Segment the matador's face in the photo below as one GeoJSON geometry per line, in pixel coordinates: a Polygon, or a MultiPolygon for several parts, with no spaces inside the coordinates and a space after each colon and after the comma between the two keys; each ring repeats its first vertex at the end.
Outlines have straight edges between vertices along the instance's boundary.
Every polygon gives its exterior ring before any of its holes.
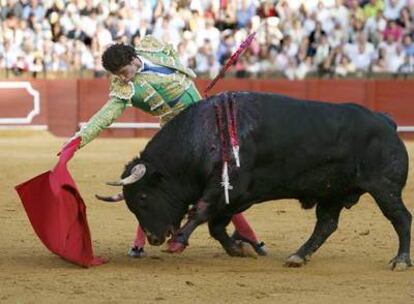
{"type": "Polygon", "coordinates": [[[115,73],[114,74],[120,78],[123,82],[127,83],[133,80],[139,68],[141,67],[142,63],[138,58],[133,58],[133,59],[130,63],[126,65],[121,68],[115,73]]]}

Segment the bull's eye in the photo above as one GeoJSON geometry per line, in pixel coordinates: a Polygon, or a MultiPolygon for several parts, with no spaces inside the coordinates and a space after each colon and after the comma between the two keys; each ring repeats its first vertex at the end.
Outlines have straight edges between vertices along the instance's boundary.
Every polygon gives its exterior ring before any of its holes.
{"type": "Polygon", "coordinates": [[[137,198],[138,204],[141,207],[145,207],[146,205],[146,201],[147,195],[143,193],[142,194],[138,194],[137,198]]]}

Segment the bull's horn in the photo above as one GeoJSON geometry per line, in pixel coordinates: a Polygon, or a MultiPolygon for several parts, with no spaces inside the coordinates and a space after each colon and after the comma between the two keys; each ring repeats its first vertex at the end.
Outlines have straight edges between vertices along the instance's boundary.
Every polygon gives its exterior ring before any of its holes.
{"type": "Polygon", "coordinates": [[[124,198],[123,194],[121,193],[119,193],[119,194],[111,196],[103,196],[96,194],[95,197],[99,200],[101,200],[107,202],[118,202],[123,200],[124,198]]]}
{"type": "Polygon", "coordinates": [[[134,166],[132,170],[131,169],[131,174],[123,179],[113,182],[109,182],[106,184],[113,186],[122,186],[134,183],[140,179],[145,175],[146,169],[145,165],[143,164],[139,164],[135,166],[134,166]]]}

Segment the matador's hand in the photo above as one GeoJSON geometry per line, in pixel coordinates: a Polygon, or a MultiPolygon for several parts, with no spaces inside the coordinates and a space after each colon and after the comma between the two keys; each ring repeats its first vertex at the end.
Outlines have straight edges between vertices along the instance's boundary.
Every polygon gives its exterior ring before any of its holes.
{"type": "Polygon", "coordinates": [[[80,138],[78,135],[74,135],[74,136],[66,140],[62,146],[61,150],[59,151],[57,155],[59,156],[62,152],[63,151],[69,147],[76,144],[77,145],[78,145],[81,139],[80,138]]]}

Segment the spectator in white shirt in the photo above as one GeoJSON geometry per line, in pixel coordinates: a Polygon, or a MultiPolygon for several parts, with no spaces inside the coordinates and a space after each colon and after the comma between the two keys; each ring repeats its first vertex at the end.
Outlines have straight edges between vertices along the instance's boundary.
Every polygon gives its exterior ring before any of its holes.
{"type": "Polygon", "coordinates": [[[190,56],[187,50],[187,44],[185,40],[184,40],[178,44],[177,49],[178,56],[180,60],[181,63],[186,67],[188,67],[189,61],[190,56]]]}
{"type": "Polygon", "coordinates": [[[404,75],[405,77],[409,74],[410,74],[414,73],[414,69],[413,58],[412,56],[405,56],[403,64],[399,67],[398,73],[404,75]]]}
{"type": "Polygon", "coordinates": [[[305,32],[305,34],[309,36],[315,29],[316,28],[317,20],[316,13],[312,13],[305,16],[305,19],[303,23],[303,27],[305,32]]]}
{"type": "Polygon", "coordinates": [[[95,35],[98,45],[98,49],[103,51],[105,47],[112,43],[112,36],[109,30],[105,27],[103,23],[99,23],[97,24],[97,28],[96,35],[95,35]]]}
{"type": "Polygon", "coordinates": [[[366,51],[371,58],[372,60],[375,56],[375,45],[368,41],[367,35],[364,33],[360,33],[357,37],[357,43],[360,45],[364,45],[366,50],[366,51]]]}
{"type": "Polygon", "coordinates": [[[298,45],[294,42],[293,41],[291,36],[285,36],[282,42],[282,51],[290,58],[292,58],[296,56],[298,51],[298,45]]]}
{"type": "Polygon", "coordinates": [[[313,61],[312,57],[308,56],[307,56],[304,61],[300,62],[296,67],[292,64],[286,69],[285,74],[290,80],[301,80],[305,79],[309,72],[313,71],[314,70],[313,65],[313,61]]]}
{"type": "Polygon", "coordinates": [[[209,62],[209,57],[213,54],[211,42],[207,39],[206,39],[203,46],[200,48],[195,58],[196,60],[196,72],[201,74],[205,74],[209,72],[210,63],[209,62]]]}
{"type": "Polygon", "coordinates": [[[372,41],[377,44],[378,43],[382,40],[383,33],[387,25],[387,21],[384,16],[382,11],[379,11],[377,15],[372,17],[369,17],[366,22],[364,30],[367,34],[371,41],[372,41]]]}
{"type": "Polygon", "coordinates": [[[385,7],[384,8],[384,17],[390,20],[395,20],[399,18],[400,12],[403,7],[407,5],[407,0],[384,0],[385,7]]]}
{"type": "Polygon", "coordinates": [[[214,25],[214,20],[212,17],[208,17],[205,21],[205,28],[200,30],[197,34],[196,37],[196,42],[199,48],[200,47],[201,47],[206,39],[208,39],[211,43],[214,52],[216,53],[218,49],[220,41],[220,32],[214,25]]]}
{"type": "Polygon", "coordinates": [[[329,45],[333,48],[337,47],[345,41],[348,41],[347,31],[345,30],[344,29],[339,21],[336,21],[335,25],[331,33],[328,34],[328,39],[329,45]]]}
{"type": "Polygon", "coordinates": [[[351,57],[351,60],[355,67],[357,71],[364,72],[368,72],[371,62],[371,57],[366,50],[366,45],[362,44],[358,44],[358,50],[354,57],[351,57]]]}
{"type": "Polygon", "coordinates": [[[354,65],[350,59],[346,56],[342,56],[340,59],[339,63],[336,66],[334,70],[335,74],[336,75],[340,77],[345,77],[352,73],[353,73],[357,70],[356,69],[354,65]]]}
{"type": "Polygon", "coordinates": [[[387,40],[382,42],[379,44],[379,48],[383,48],[387,55],[387,57],[394,56],[397,52],[397,47],[398,43],[394,40],[393,36],[389,35],[388,37],[387,35],[387,40]]]}
{"type": "Polygon", "coordinates": [[[326,35],[322,35],[319,42],[318,46],[317,46],[315,55],[313,60],[316,66],[318,66],[323,62],[324,62],[327,57],[329,56],[330,48],[328,41],[328,39],[326,35]]]}
{"type": "Polygon", "coordinates": [[[167,43],[168,43],[172,44],[174,48],[177,48],[177,46],[181,39],[180,33],[178,28],[172,25],[170,15],[165,15],[167,16],[161,17],[159,18],[156,23],[154,27],[154,30],[153,35],[158,39],[167,43]]]}
{"type": "Polygon", "coordinates": [[[342,28],[347,28],[349,24],[349,11],[346,6],[345,7],[343,3],[344,1],[342,0],[337,0],[335,1],[335,5],[331,10],[331,15],[335,17],[338,22],[340,23],[342,28]]]}
{"type": "Polygon", "coordinates": [[[279,52],[275,57],[275,61],[276,69],[279,71],[284,71],[288,68],[289,64],[289,57],[286,53],[282,52],[279,52]]]}
{"type": "Polygon", "coordinates": [[[292,20],[291,27],[286,31],[285,35],[290,35],[288,36],[292,37],[293,42],[299,45],[303,39],[305,35],[305,33],[300,20],[301,19],[295,18],[292,20]]]}
{"type": "Polygon", "coordinates": [[[372,72],[377,73],[382,73],[387,72],[387,54],[384,48],[379,48],[377,58],[373,61],[372,68],[372,72]]]}
{"type": "Polygon", "coordinates": [[[29,15],[34,15],[37,22],[41,22],[44,17],[45,13],[45,10],[43,6],[42,1],[34,0],[30,0],[29,3],[24,6],[22,14],[24,19],[28,19],[29,15]]]}
{"type": "Polygon", "coordinates": [[[394,54],[391,56],[387,56],[387,63],[386,61],[387,67],[387,71],[391,73],[397,73],[399,69],[403,64],[405,60],[405,56],[406,57],[400,45],[397,45],[396,47],[395,54],[394,54]]]}

